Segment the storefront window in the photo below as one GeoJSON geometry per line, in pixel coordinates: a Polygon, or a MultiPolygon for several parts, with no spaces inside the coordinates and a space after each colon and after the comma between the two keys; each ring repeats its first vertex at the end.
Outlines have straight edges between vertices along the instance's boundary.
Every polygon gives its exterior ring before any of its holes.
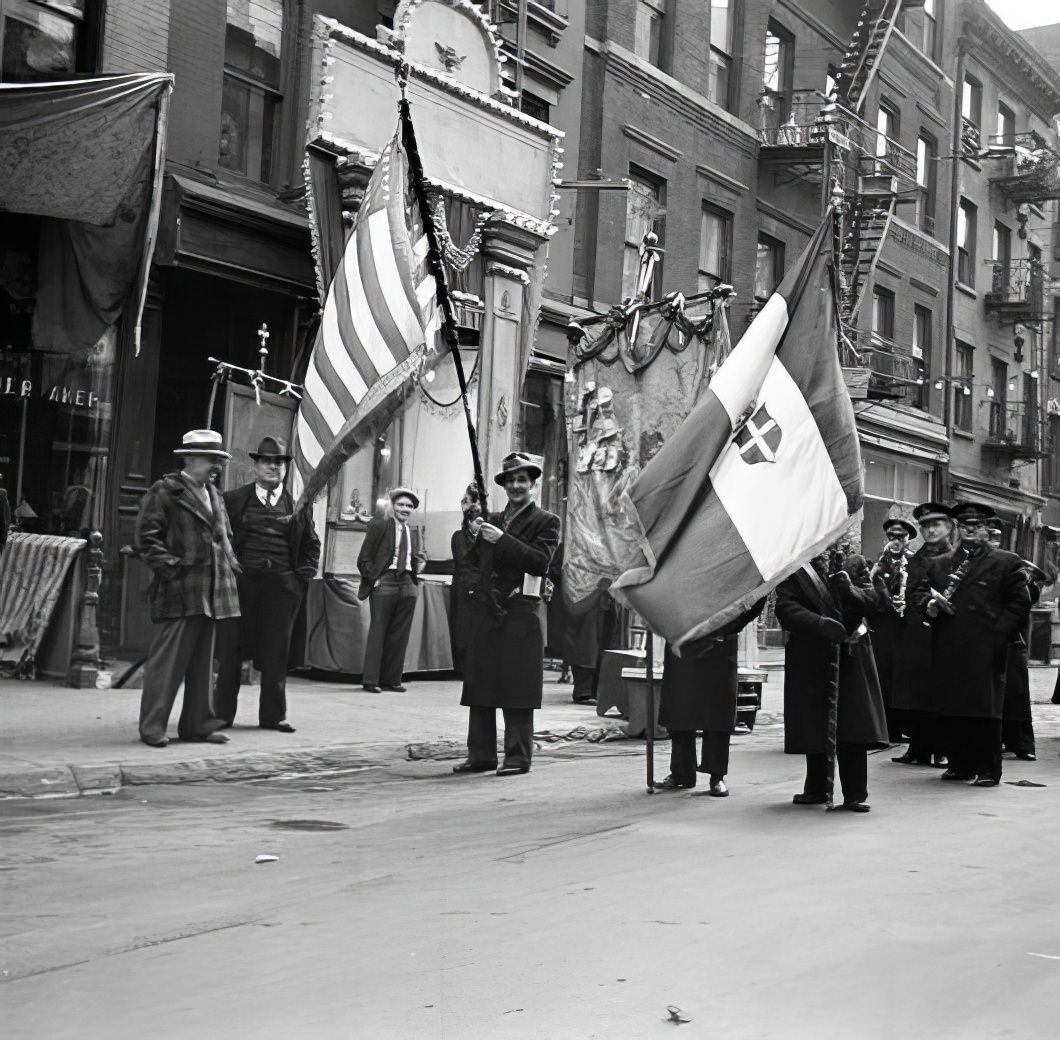
{"type": "Polygon", "coordinates": [[[93,347],[69,353],[35,348],[31,333],[37,289],[37,244],[40,218],[10,214],[0,217],[0,434],[0,473],[14,512],[15,526],[28,532],[81,535],[102,523],[102,502],[113,411],[117,333],[112,326],[93,347]]]}
{"type": "Polygon", "coordinates": [[[910,519],[914,505],[932,499],[933,471],[930,463],[912,461],[865,450],[863,454],[863,465],[865,494],[862,533],[862,553],[872,561],[883,549],[885,542],[882,526],[885,520],[895,515],[910,519]]]}
{"type": "Polygon", "coordinates": [[[542,458],[543,474],[540,483],[539,505],[562,516],[565,493],[566,436],[563,414],[563,381],[561,376],[541,372],[529,371],[524,386],[522,403],[523,411],[522,450],[542,458]]]}
{"type": "Polygon", "coordinates": [[[2,46],[0,53],[0,80],[7,82],[27,82],[63,78],[78,71],[79,42],[85,16],[85,0],[1,0],[0,5],[0,39],[2,46]]]}
{"type": "Polygon", "coordinates": [[[218,160],[221,167],[267,182],[272,176],[274,142],[281,100],[281,61],[284,25],[284,0],[229,0],[225,44],[225,64],[218,160]]]}

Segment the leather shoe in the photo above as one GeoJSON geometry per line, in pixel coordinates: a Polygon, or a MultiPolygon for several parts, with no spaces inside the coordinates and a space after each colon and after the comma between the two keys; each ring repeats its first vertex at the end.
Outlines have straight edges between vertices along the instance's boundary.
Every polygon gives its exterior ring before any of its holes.
{"type": "Polygon", "coordinates": [[[378,693],[382,692],[382,688],[380,686],[372,684],[365,684],[362,688],[364,692],[374,693],[378,693]]]}
{"type": "Polygon", "coordinates": [[[680,780],[676,778],[671,774],[666,777],[662,780],[653,782],[653,788],[660,790],[692,789],[696,786],[696,780],[686,781],[680,780]]]}
{"type": "Polygon", "coordinates": [[[218,731],[214,731],[200,738],[204,742],[215,744],[221,744],[228,743],[230,738],[225,734],[218,731]]]}
{"type": "Polygon", "coordinates": [[[948,769],[941,775],[940,779],[944,781],[959,782],[966,782],[974,779],[974,775],[960,773],[952,769],[948,769]]]}
{"type": "Polygon", "coordinates": [[[260,728],[285,733],[292,733],[297,732],[295,728],[285,721],[282,721],[278,723],[270,725],[261,725],[260,728]]]}
{"type": "Polygon", "coordinates": [[[452,767],[452,773],[457,774],[482,773],[492,771],[496,769],[496,765],[478,765],[468,761],[464,761],[452,767]]]}
{"type": "Polygon", "coordinates": [[[529,766],[502,766],[496,770],[496,775],[501,777],[506,776],[511,776],[525,774],[530,771],[529,766]]]}
{"type": "Polygon", "coordinates": [[[709,791],[709,795],[715,797],[728,797],[730,793],[723,779],[710,782],[709,791]]]}
{"type": "Polygon", "coordinates": [[[862,814],[870,812],[871,808],[867,803],[858,801],[845,801],[839,805],[832,806],[829,811],[847,810],[853,812],[862,814]]]}
{"type": "Polygon", "coordinates": [[[407,688],[401,684],[394,685],[388,685],[382,688],[386,691],[402,693],[407,692],[407,688]]]}
{"type": "Polygon", "coordinates": [[[1023,761],[1036,761],[1037,757],[1035,753],[1031,752],[1027,752],[1023,753],[1016,753],[1016,759],[1023,761]]]}
{"type": "Polygon", "coordinates": [[[141,737],[141,741],[148,746],[158,748],[164,748],[168,746],[168,738],[164,737],[157,739],[150,739],[141,737]]]}
{"type": "Polygon", "coordinates": [[[972,781],[970,786],[977,787],[994,787],[999,786],[1000,782],[999,778],[987,776],[976,776],[972,781]]]}
{"type": "Polygon", "coordinates": [[[825,805],[830,804],[830,799],[824,795],[815,795],[804,793],[794,795],[792,800],[794,805],[825,805]]]}

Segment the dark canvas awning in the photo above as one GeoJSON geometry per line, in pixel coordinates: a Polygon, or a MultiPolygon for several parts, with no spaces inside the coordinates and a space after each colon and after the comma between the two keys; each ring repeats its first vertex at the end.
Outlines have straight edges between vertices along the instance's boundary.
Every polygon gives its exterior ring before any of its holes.
{"type": "Polygon", "coordinates": [[[91,347],[130,304],[139,350],[139,323],[157,226],[164,150],[166,107],[173,80],[169,74],[127,74],[49,83],[0,84],[0,211],[42,216],[37,300],[33,323],[34,344],[41,349],[68,352],[91,347]]]}

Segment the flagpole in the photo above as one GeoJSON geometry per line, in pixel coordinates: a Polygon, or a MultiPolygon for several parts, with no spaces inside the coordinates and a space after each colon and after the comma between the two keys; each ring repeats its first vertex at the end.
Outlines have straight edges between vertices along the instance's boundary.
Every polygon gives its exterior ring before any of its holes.
{"type": "Polygon", "coordinates": [[[464,411],[471,451],[474,477],[484,512],[488,512],[486,491],[479,451],[477,435],[469,401],[467,380],[460,355],[458,325],[449,289],[432,213],[425,186],[423,167],[417,144],[406,93],[409,65],[403,61],[397,71],[400,92],[399,111],[402,130],[402,143],[406,151],[414,191],[428,244],[427,262],[435,279],[437,300],[442,314],[442,335],[450,350],[454,363],[464,411]]]}

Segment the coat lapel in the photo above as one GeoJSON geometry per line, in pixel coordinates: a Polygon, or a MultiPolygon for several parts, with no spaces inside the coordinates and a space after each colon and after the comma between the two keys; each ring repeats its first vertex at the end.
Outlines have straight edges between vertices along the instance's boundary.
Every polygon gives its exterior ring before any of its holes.
{"type": "MultiPolygon", "coordinates": [[[[211,527],[214,525],[214,518],[208,515],[200,499],[192,491],[186,480],[178,474],[175,478],[175,484],[173,490],[178,504],[197,518],[211,527]]],[[[211,496],[211,503],[215,503],[215,515],[216,513],[216,498],[211,496]]]]}

